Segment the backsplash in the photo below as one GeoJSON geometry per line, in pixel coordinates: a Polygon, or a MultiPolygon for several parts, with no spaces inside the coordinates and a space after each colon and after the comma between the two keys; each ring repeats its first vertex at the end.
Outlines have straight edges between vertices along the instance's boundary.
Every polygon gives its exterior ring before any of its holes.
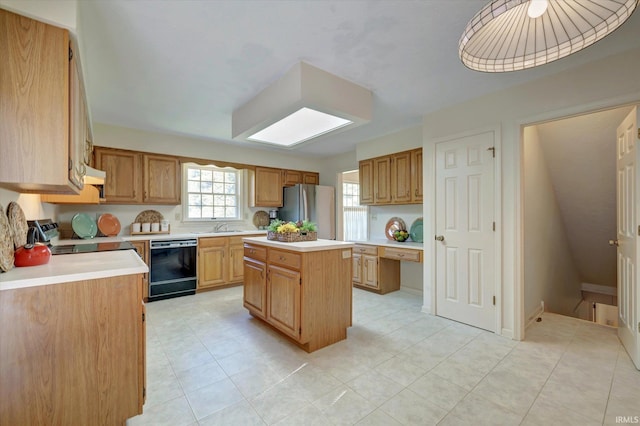
{"type": "Polygon", "coordinates": [[[417,219],[423,216],[423,204],[414,204],[410,205],[371,206],[369,206],[369,213],[370,222],[369,231],[369,239],[386,239],[385,230],[387,222],[393,217],[399,217],[404,221],[408,230],[409,230],[413,222],[417,219]]]}

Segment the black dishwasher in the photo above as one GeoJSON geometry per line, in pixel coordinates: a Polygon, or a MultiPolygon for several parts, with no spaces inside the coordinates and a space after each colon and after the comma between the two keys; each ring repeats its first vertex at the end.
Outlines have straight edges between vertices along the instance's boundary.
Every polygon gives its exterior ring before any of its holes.
{"type": "Polygon", "coordinates": [[[177,239],[173,240],[150,240],[150,260],[149,301],[159,300],[168,298],[195,294],[197,282],[196,272],[197,268],[196,260],[197,244],[197,239],[177,239]]]}

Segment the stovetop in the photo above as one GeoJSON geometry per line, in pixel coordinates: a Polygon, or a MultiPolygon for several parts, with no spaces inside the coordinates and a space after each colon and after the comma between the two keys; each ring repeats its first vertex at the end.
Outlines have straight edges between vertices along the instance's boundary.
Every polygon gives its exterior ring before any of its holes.
{"type": "Polygon", "coordinates": [[[130,241],[104,242],[97,241],[95,242],[84,242],[80,244],[57,245],[50,248],[52,255],[69,254],[96,252],[120,250],[125,250],[136,249],[130,241]]]}

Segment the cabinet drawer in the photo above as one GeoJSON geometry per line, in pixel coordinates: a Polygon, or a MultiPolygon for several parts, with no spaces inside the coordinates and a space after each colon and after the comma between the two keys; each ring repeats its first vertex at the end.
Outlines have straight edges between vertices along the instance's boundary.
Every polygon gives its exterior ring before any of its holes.
{"type": "Polygon", "coordinates": [[[268,261],[271,263],[280,264],[278,265],[286,266],[297,269],[300,269],[301,265],[301,255],[294,253],[274,249],[270,249],[268,253],[268,261]]]}
{"type": "Polygon", "coordinates": [[[353,249],[353,253],[356,254],[361,253],[359,254],[377,255],[378,251],[377,246],[363,245],[355,245],[353,249]]]}
{"type": "Polygon", "coordinates": [[[266,261],[267,255],[267,251],[266,247],[257,246],[245,243],[244,246],[244,256],[248,257],[252,259],[257,260],[266,261]]]}
{"type": "Polygon", "coordinates": [[[399,260],[403,261],[422,262],[422,251],[418,250],[399,249],[393,248],[383,247],[381,256],[386,258],[399,260]]]}
{"type": "Polygon", "coordinates": [[[219,247],[227,245],[228,241],[228,237],[208,237],[204,238],[199,238],[198,241],[198,247],[200,248],[213,247],[219,247]]]}

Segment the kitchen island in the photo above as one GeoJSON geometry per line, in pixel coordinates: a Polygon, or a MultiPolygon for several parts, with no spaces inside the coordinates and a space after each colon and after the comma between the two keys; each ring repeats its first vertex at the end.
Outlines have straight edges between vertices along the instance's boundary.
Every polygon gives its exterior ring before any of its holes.
{"type": "Polygon", "coordinates": [[[142,302],[142,275],[149,270],[133,249],[96,253],[87,253],[52,256],[48,264],[14,269],[0,275],[0,425],[52,424],[105,425],[125,424],[126,419],[141,413],[145,395],[145,335],[144,306],[142,302]]]}
{"type": "Polygon", "coordinates": [[[323,240],[287,243],[269,240],[265,237],[244,238],[244,305],[253,316],[266,322],[281,332],[306,351],[311,352],[345,339],[352,320],[352,251],[353,243],[328,240],[323,240]]]}

